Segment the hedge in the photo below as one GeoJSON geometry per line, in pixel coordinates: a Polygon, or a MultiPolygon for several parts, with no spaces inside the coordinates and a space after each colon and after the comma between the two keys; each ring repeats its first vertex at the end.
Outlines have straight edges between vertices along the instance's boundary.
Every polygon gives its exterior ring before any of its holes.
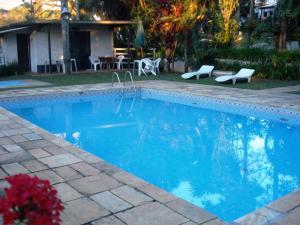
{"type": "Polygon", "coordinates": [[[238,71],[240,68],[245,67],[252,68],[256,70],[256,76],[262,78],[267,78],[285,80],[295,80],[300,79],[300,51],[276,50],[250,49],[236,49],[232,48],[228,49],[223,49],[207,48],[205,49],[200,49],[196,51],[192,59],[193,63],[192,66],[196,68],[203,64],[211,64],[215,65],[217,69],[238,71]]]}
{"type": "Polygon", "coordinates": [[[6,65],[1,65],[0,68],[0,77],[16,75],[20,75],[24,73],[24,72],[18,64],[19,63],[14,62],[12,63],[10,63],[6,65]]]}

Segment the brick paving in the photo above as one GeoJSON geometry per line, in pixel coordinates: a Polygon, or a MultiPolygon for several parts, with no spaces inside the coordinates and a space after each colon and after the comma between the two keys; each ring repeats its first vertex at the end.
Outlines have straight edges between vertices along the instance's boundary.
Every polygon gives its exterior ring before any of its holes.
{"type": "MultiPolygon", "coordinates": [[[[212,214],[154,186],[122,170],[83,150],[78,148],[11,113],[0,107],[0,194],[4,193],[2,189],[8,185],[2,179],[6,176],[20,172],[38,176],[44,179],[48,179],[56,188],[65,206],[62,218],[64,225],[177,225],[222,225],[226,224],[212,214]]],[[[187,84],[163,81],[144,81],[137,82],[137,86],[166,90],[183,92],[244,102],[278,107],[300,112],[300,95],[287,94],[291,89],[283,88],[259,91],[246,90],[200,85],[187,84]]],[[[256,211],[236,220],[233,224],[244,225],[264,225],[268,224],[281,225],[285,224],[300,225],[300,189],[256,211]]],[[[0,92],[0,98],[13,96],[36,95],[54,93],[103,90],[111,88],[109,84],[98,84],[96,85],[81,85],[65,87],[26,89],[20,89],[0,92]]],[[[300,90],[300,85],[292,87],[293,90],[300,90]]]]}

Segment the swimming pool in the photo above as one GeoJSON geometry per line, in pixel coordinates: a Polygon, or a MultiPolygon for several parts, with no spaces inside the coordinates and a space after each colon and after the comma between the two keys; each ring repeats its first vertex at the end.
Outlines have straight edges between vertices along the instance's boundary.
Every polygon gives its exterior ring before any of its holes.
{"type": "Polygon", "coordinates": [[[28,85],[28,82],[20,80],[13,80],[9,81],[0,81],[0,88],[6,88],[24,86],[28,85]]]}
{"type": "Polygon", "coordinates": [[[300,125],[299,115],[280,110],[235,104],[214,99],[158,91],[146,89],[124,94],[114,92],[96,93],[78,93],[63,95],[15,98],[0,102],[6,108],[26,119],[82,148],[127,171],[186,200],[210,211],[226,221],[231,221],[288,193],[299,187],[299,180],[300,170],[298,148],[300,141],[300,125]]]}

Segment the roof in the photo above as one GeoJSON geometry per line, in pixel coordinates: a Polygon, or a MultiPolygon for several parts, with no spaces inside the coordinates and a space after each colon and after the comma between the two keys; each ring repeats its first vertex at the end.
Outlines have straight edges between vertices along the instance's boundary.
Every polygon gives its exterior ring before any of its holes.
{"type": "MultiPolygon", "coordinates": [[[[60,26],[62,21],[58,20],[44,20],[44,21],[24,22],[14,23],[0,27],[0,34],[12,32],[21,29],[25,28],[23,27],[30,28],[46,26],[60,26]]],[[[129,25],[134,25],[138,23],[134,21],[116,20],[103,20],[101,21],[69,21],[70,27],[88,27],[88,28],[100,26],[110,26],[115,27],[129,25]]]]}
{"type": "Polygon", "coordinates": [[[269,9],[274,8],[277,6],[275,5],[263,5],[265,6],[260,6],[256,8],[258,9],[269,9]]]}

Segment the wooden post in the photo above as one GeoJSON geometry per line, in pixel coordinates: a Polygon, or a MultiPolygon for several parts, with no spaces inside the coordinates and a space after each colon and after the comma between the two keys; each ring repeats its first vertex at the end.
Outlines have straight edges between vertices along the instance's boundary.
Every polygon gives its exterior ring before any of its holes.
{"type": "Polygon", "coordinates": [[[48,48],[49,64],[49,73],[52,74],[52,61],[51,46],[51,35],[50,31],[51,27],[48,27],[48,48]]]}

